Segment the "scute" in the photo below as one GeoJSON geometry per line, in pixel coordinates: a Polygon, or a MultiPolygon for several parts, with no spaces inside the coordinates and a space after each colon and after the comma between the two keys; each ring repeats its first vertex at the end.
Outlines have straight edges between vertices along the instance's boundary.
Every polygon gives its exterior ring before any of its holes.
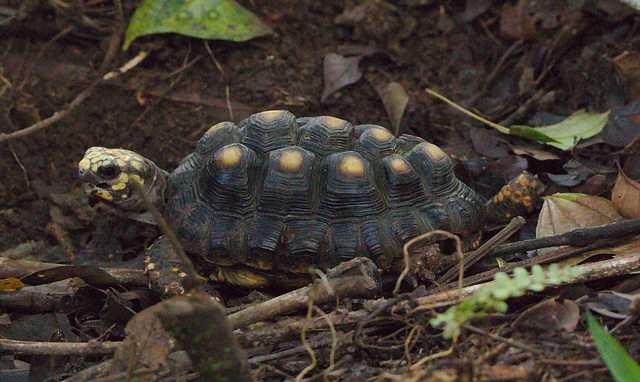
{"type": "Polygon", "coordinates": [[[301,134],[299,142],[300,146],[319,156],[323,157],[333,153],[351,150],[354,144],[355,130],[352,124],[346,121],[332,117],[323,116],[312,118],[301,127],[301,134]]]}
{"type": "Polygon", "coordinates": [[[223,122],[209,129],[199,142],[195,153],[187,157],[169,179],[169,191],[165,214],[188,252],[199,255],[205,262],[217,267],[246,267],[267,272],[285,271],[305,275],[312,266],[326,268],[356,256],[368,256],[384,269],[390,268],[401,254],[403,243],[419,234],[435,229],[444,229],[459,233],[479,231],[485,221],[483,200],[454,176],[450,158],[437,147],[417,137],[406,135],[396,138],[387,129],[374,125],[354,125],[341,119],[330,117],[296,118],[288,111],[270,111],[256,114],[238,123],[223,122]]]}
{"type": "Polygon", "coordinates": [[[292,145],[298,128],[294,114],[287,111],[273,110],[254,114],[240,124],[245,131],[245,135],[242,141],[246,146],[262,154],[281,148],[292,145]]]}
{"type": "Polygon", "coordinates": [[[302,148],[293,146],[270,152],[264,165],[265,175],[258,205],[259,212],[275,214],[283,217],[287,215],[303,215],[311,213],[314,208],[314,190],[312,186],[313,170],[315,155],[302,148]],[[283,161],[295,161],[299,159],[299,163],[295,166],[291,163],[283,163],[283,161]],[[291,167],[297,167],[295,171],[291,167]]]}

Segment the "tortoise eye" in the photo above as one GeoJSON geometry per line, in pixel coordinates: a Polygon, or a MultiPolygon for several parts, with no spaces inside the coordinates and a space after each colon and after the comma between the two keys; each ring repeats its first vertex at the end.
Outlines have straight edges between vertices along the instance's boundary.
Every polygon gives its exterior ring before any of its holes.
{"type": "Polygon", "coordinates": [[[114,165],[108,165],[106,166],[101,166],[98,170],[97,172],[99,176],[103,179],[110,179],[114,178],[118,175],[119,175],[120,171],[118,167],[114,165]]]}

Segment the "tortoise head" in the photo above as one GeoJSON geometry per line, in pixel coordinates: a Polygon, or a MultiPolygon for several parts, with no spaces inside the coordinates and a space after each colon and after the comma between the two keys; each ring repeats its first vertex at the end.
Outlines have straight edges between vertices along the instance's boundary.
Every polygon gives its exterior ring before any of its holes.
{"type": "Polygon", "coordinates": [[[167,172],[159,168],[151,161],[134,152],[123,149],[112,149],[101,147],[92,147],[86,151],[84,158],[79,163],[78,175],[82,182],[85,191],[89,197],[89,201],[92,206],[99,202],[103,202],[127,213],[141,213],[147,210],[141,196],[131,183],[138,182],[153,204],[160,207],[164,201],[164,191],[166,187],[167,172]]]}

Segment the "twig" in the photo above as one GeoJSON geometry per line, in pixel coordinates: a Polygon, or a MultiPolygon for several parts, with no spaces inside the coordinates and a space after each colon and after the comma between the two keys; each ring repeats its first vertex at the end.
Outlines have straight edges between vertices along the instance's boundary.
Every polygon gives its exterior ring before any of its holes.
{"type": "Polygon", "coordinates": [[[502,121],[500,121],[499,125],[509,126],[513,124],[517,120],[525,115],[529,111],[531,107],[537,105],[538,101],[552,92],[548,92],[544,89],[540,89],[535,93],[526,101],[518,107],[515,111],[502,121]]]}
{"type": "MultiPolygon", "coordinates": [[[[49,269],[65,267],[59,264],[10,259],[0,256],[0,278],[22,278],[31,274],[49,269]]],[[[147,279],[144,275],[142,270],[132,269],[100,268],[118,281],[118,285],[122,285],[130,287],[146,287],[148,283],[147,279]]],[[[116,287],[117,285],[104,286],[107,287],[116,287]]]]}
{"type": "Polygon", "coordinates": [[[510,244],[502,245],[495,249],[491,255],[496,257],[531,250],[549,247],[568,245],[576,247],[581,247],[586,246],[604,238],[621,237],[640,234],[640,218],[638,218],[596,227],[582,228],[575,229],[561,234],[532,239],[510,244]]]}
{"type": "Polygon", "coordinates": [[[225,82],[225,94],[229,116],[229,119],[232,120],[234,119],[234,115],[230,99],[230,95],[229,80],[227,75],[222,66],[216,58],[211,49],[206,39],[204,42],[206,50],[212,59],[224,80],[225,82]]]}
{"type": "Polygon", "coordinates": [[[455,109],[463,113],[492,127],[501,133],[506,134],[510,134],[510,130],[503,126],[501,126],[467,110],[460,106],[456,104],[452,101],[432,90],[427,88],[425,91],[428,94],[433,96],[443,101],[451,106],[455,109]]]}
{"type": "Polygon", "coordinates": [[[342,263],[328,272],[328,279],[334,291],[332,296],[323,285],[322,280],[317,280],[311,285],[282,295],[228,316],[232,326],[236,329],[280,315],[290,313],[307,307],[308,298],[313,293],[314,302],[319,305],[340,297],[372,297],[378,290],[380,283],[370,275],[377,273],[377,269],[371,260],[364,258],[358,258],[342,263]]]}
{"type": "Polygon", "coordinates": [[[114,353],[117,348],[121,345],[121,342],[115,342],[107,341],[103,342],[93,341],[78,343],[50,342],[36,342],[22,341],[7,339],[0,339],[0,353],[4,353],[34,355],[69,355],[88,356],[109,355],[114,353]]]}
{"type": "MultiPolygon", "coordinates": [[[[514,234],[524,226],[525,222],[524,218],[519,216],[512,219],[508,225],[477,249],[466,256],[463,261],[463,270],[467,270],[470,266],[474,264],[514,234]]],[[[427,289],[428,291],[437,289],[438,285],[450,282],[455,275],[459,273],[460,265],[456,264],[437,280],[435,284],[431,286],[427,289]]]]}
{"type": "MultiPolygon", "coordinates": [[[[441,230],[434,230],[420,235],[408,241],[403,247],[404,268],[397,280],[392,294],[396,294],[399,292],[401,284],[403,280],[409,272],[411,267],[409,253],[409,248],[417,242],[429,239],[433,236],[443,236],[447,238],[455,240],[456,244],[456,253],[462,263],[464,257],[461,248],[461,241],[458,236],[447,231],[441,230]]],[[[460,282],[462,279],[462,275],[460,271],[460,282]]]]}
{"type": "Polygon", "coordinates": [[[486,79],[483,88],[483,94],[486,90],[493,82],[502,68],[507,59],[517,52],[522,48],[523,43],[520,40],[515,42],[508,48],[504,52],[500,58],[492,71],[486,79]]]}
{"type": "MultiPolygon", "coordinates": [[[[571,282],[573,283],[586,282],[630,273],[640,269],[640,253],[619,258],[581,265],[575,266],[582,273],[571,282]]],[[[397,305],[395,309],[414,312],[428,310],[437,307],[449,306],[457,303],[459,299],[464,298],[476,293],[481,289],[493,283],[492,281],[481,284],[469,286],[459,289],[454,289],[423,297],[412,300],[418,306],[414,308],[407,302],[403,302],[397,305]]]]}

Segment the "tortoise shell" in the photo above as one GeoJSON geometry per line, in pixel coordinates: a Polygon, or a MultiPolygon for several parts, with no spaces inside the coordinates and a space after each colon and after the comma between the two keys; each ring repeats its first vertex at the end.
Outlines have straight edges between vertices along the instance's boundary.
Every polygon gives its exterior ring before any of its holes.
{"type": "Polygon", "coordinates": [[[204,263],[224,267],[248,267],[268,271],[308,272],[310,265],[327,268],[357,256],[367,256],[383,269],[389,269],[406,241],[422,233],[437,229],[463,234],[479,232],[485,223],[485,208],[480,197],[453,175],[451,159],[438,147],[415,136],[403,135],[397,138],[383,127],[372,125],[355,125],[340,119],[326,116],[297,119],[291,112],[275,110],[255,114],[238,123],[222,122],[210,128],[198,142],[196,151],[185,158],[168,179],[165,215],[187,252],[198,255],[204,263]]]}

